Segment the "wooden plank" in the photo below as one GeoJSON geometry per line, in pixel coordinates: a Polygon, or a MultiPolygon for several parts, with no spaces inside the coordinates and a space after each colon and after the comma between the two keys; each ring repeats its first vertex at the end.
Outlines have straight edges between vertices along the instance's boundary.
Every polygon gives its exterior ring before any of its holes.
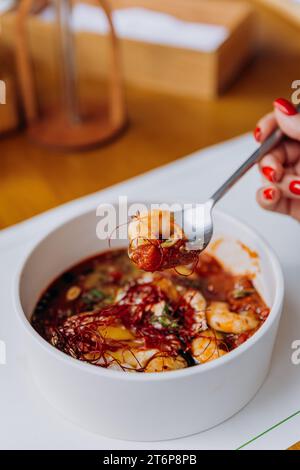
{"type": "MultiPolygon", "coordinates": [[[[183,48],[124,39],[120,40],[121,54],[125,81],[129,84],[145,88],[191,96],[214,98],[231,84],[241,69],[251,56],[253,51],[255,17],[249,5],[228,0],[204,2],[197,0],[133,0],[111,0],[112,6],[118,8],[137,6],[165,13],[186,21],[224,25],[229,31],[229,37],[218,49],[210,53],[183,48]]],[[[76,36],[77,52],[77,61],[81,67],[81,73],[92,78],[103,75],[108,68],[107,51],[107,41],[105,37],[80,31],[76,36]]],[[[28,29],[32,37],[41,37],[40,42],[32,39],[31,44],[34,63],[43,55],[42,61],[47,60],[47,55],[42,52],[41,43],[49,49],[49,44],[54,45],[52,25],[42,23],[36,18],[28,21],[28,29]]],[[[8,37],[10,41],[14,40],[14,16],[6,19],[8,37]]],[[[96,0],[88,0],[92,5],[98,4],[96,0]]],[[[49,64],[53,59],[49,56],[49,64]]]]}
{"type": "Polygon", "coordinates": [[[292,0],[255,0],[257,1],[268,7],[273,9],[277,12],[281,14],[288,19],[299,26],[300,26],[300,3],[296,2],[292,0]]]}
{"type": "MultiPolygon", "coordinates": [[[[156,167],[173,161],[196,150],[230,138],[253,129],[258,119],[272,108],[272,101],[279,96],[289,97],[292,81],[299,76],[300,51],[299,30],[264,8],[262,44],[260,53],[226,94],[218,101],[205,101],[195,97],[180,96],[164,92],[144,90],[129,86],[126,90],[130,121],[130,127],[126,133],[112,144],[102,148],[82,153],[54,153],[31,144],[24,133],[0,140],[0,158],[1,162],[0,181],[1,194],[0,201],[0,228],[6,227],[57,205],[101,189],[156,167]]],[[[57,93],[54,85],[56,76],[55,55],[53,49],[55,39],[50,30],[46,40],[39,29],[30,35],[31,45],[35,55],[39,94],[44,104],[55,99],[57,93]],[[37,47],[37,42],[43,43],[43,48],[37,47]]],[[[105,85],[87,77],[94,77],[104,60],[93,64],[91,59],[93,55],[84,45],[87,56],[86,66],[81,73],[81,95],[96,100],[105,93],[105,85]]]]}
{"type": "Polygon", "coordinates": [[[289,450],[300,450],[300,441],[296,443],[292,446],[287,449],[289,450]]]}

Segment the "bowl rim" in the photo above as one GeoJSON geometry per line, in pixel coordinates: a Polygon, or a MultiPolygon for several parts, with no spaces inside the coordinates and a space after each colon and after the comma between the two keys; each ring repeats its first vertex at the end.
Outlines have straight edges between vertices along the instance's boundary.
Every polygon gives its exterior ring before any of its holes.
{"type": "Polygon", "coordinates": [[[55,359],[63,363],[68,367],[74,367],[86,374],[88,373],[97,375],[101,380],[101,376],[112,380],[139,381],[151,382],[160,381],[170,381],[204,373],[207,371],[221,367],[227,363],[231,362],[254,346],[265,334],[269,330],[280,314],[283,302],[284,294],[284,279],[282,269],[277,256],[266,240],[250,226],[246,223],[231,215],[222,210],[215,209],[214,213],[237,225],[255,241],[259,242],[264,252],[270,261],[274,273],[276,286],[274,301],[267,319],[255,334],[241,345],[229,353],[217,359],[198,366],[162,373],[156,372],[149,374],[136,374],[124,373],[124,371],[111,370],[93,365],[79,360],[70,356],[54,347],[43,338],[39,334],[32,326],[27,317],[23,309],[20,296],[20,290],[23,272],[28,261],[34,252],[47,238],[52,236],[57,231],[72,222],[83,217],[88,214],[94,212],[96,213],[96,209],[90,209],[81,212],[74,216],[69,217],[41,235],[38,240],[33,243],[21,260],[17,269],[13,286],[13,293],[14,307],[18,317],[28,335],[41,347],[55,359]]]}

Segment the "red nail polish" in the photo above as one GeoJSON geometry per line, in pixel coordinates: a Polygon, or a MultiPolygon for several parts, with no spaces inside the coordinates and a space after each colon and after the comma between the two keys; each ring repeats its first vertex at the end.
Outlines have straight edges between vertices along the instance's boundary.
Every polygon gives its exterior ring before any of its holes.
{"type": "Polygon", "coordinates": [[[272,188],[267,188],[263,190],[263,195],[265,199],[269,200],[273,200],[275,196],[275,190],[272,188]]]}
{"type": "Polygon", "coordinates": [[[258,143],[259,141],[260,143],[261,135],[261,131],[260,127],[256,127],[254,131],[254,137],[258,143]]]}
{"type": "Polygon", "coordinates": [[[276,175],[275,170],[271,167],[265,166],[267,167],[263,167],[262,170],[263,175],[271,182],[276,182],[276,175]]]}
{"type": "Polygon", "coordinates": [[[300,180],[294,180],[293,182],[292,180],[289,186],[290,191],[294,194],[296,195],[300,195],[300,180]]]}
{"type": "Polygon", "coordinates": [[[275,100],[273,104],[275,108],[276,108],[286,115],[291,116],[295,115],[298,113],[297,110],[293,104],[289,101],[283,98],[277,98],[279,99],[275,100]]]}

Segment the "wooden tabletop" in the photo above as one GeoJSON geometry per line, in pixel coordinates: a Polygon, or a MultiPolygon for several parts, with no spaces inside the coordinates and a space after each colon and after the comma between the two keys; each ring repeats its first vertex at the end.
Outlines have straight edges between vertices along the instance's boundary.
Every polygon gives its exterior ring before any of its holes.
{"type": "Polygon", "coordinates": [[[300,440],[299,442],[290,447],[288,450],[298,450],[299,452],[300,448],[300,440]]]}
{"type": "Polygon", "coordinates": [[[127,99],[130,118],[130,127],[122,136],[111,144],[99,149],[83,153],[57,153],[34,146],[28,141],[24,132],[0,140],[0,228],[4,228],[65,202],[101,189],[151,169],[175,160],[196,150],[232,137],[253,129],[258,118],[270,109],[274,99],[280,96],[290,97],[292,80],[299,79],[299,59],[300,54],[299,33],[296,27],[266,10],[260,10],[261,31],[260,35],[261,47],[258,55],[224,96],[215,102],[203,101],[198,99],[181,97],[127,88],[127,99]]]}

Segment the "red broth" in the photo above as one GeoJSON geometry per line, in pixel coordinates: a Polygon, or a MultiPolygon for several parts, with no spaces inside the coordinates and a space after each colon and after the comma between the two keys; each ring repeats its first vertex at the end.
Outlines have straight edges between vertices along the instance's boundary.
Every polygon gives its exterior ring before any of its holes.
{"type": "Polygon", "coordinates": [[[216,359],[228,353],[252,336],[267,318],[269,309],[253,286],[252,280],[246,276],[236,276],[225,270],[217,260],[205,253],[201,254],[193,273],[188,276],[181,276],[173,270],[153,273],[142,272],[129,260],[126,249],[109,251],[85,260],[59,276],[43,293],[34,311],[31,322],[38,333],[56,348],[77,359],[102,367],[133,372],[159,372],[190,367],[216,359]]]}

